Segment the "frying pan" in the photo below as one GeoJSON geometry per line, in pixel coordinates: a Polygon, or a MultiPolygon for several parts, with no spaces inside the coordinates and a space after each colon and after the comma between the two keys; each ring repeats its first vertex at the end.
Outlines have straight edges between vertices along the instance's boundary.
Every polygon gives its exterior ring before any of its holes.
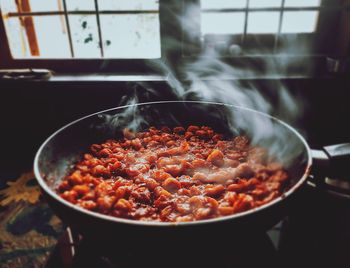
{"type": "Polygon", "coordinates": [[[151,242],[155,244],[163,245],[173,240],[192,241],[208,240],[226,236],[227,232],[238,236],[266,231],[279,221],[285,216],[292,205],[302,205],[298,196],[301,188],[309,176],[312,164],[312,154],[317,155],[316,162],[322,166],[324,172],[332,170],[329,162],[334,166],[349,155],[349,148],[347,144],[339,146],[328,147],[323,151],[312,152],[304,139],[295,129],[283,122],[266,114],[245,108],[227,104],[191,101],[165,101],[130,105],[116,108],[96,113],[75,121],[63,127],[50,136],[41,146],[36,155],[34,163],[34,171],[39,184],[49,204],[55,212],[64,222],[82,235],[98,241],[116,241],[132,245],[146,245],[151,242]],[[145,222],[118,218],[89,211],[74,205],[61,198],[55,191],[56,187],[77,161],[81,159],[82,153],[87,151],[92,143],[99,143],[111,138],[117,138],[122,136],[122,130],[126,127],[138,127],[142,129],[152,126],[187,126],[192,124],[209,126],[217,131],[231,135],[243,134],[251,136],[254,143],[273,149],[276,154],[284,162],[291,179],[290,189],[281,196],[266,205],[244,212],[228,216],[194,222],[168,223],[160,222],[145,222]],[[336,162],[328,161],[334,155],[336,162]]]}

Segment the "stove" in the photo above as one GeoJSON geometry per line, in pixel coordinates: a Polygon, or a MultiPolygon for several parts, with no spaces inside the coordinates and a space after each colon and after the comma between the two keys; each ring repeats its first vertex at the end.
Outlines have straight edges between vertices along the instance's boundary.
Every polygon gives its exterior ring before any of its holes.
{"type": "Polygon", "coordinates": [[[268,232],[243,240],[228,236],[219,244],[214,244],[209,241],[204,244],[199,244],[194,241],[185,241],[180,245],[172,245],[171,241],[161,249],[154,251],[152,245],[145,245],[142,251],[135,252],[133,248],[124,248],[123,245],[118,245],[118,241],[114,244],[109,244],[101,245],[83,238],[75,233],[68,227],[53,251],[46,265],[47,268],[60,267],[71,267],[69,268],[82,267],[119,268],[126,267],[130,268],[143,267],[232,267],[255,267],[259,264],[269,264],[269,267],[277,267],[278,253],[277,247],[282,223],[280,223],[268,232]]]}
{"type": "Polygon", "coordinates": [[[302,197],[296,207],[292,209],[287,217],[267,232],[242,239],[229,235],[221,239],[221,243],[198,244],[194,241],[183,241],[183,245],[172,245],[171,241],[160,250],[154,251],[151,245],[144,245],[142,252],[136,252],[131,248],[125,248],[115,240],[115,244],[101,245],[88,240],[67,228],[51,254],[45,266],[49,268],[58,267],[99,267],[103,268],[144,267],[240,267],[306,267],[307,264],[311,267],[333,267],[346,268],[350,267],[350,260],[348,256],[350,249],[350,201],[344,197],[343,193],[336,195],[332,192],[318,189],[311,178],[308,186],[303,190],[302,197]]]}

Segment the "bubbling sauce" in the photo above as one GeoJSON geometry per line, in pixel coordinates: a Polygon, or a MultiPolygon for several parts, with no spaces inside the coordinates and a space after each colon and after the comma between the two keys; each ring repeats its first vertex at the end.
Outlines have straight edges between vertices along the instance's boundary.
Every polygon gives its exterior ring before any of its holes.
{"type": "Polygon", "coordinates": [[[225,216],[249,210],[267,203],[281,195],[288,184],[289,179],[287,173],[280,164],[268,161],[267,152],[261,147],[251,146],[247,137],[243,136],[238,136],[228,140],[209,127],[203,126],[190,126],[186,128],[180,127],[171,128],[165,127],[159,129],[152,127],[146,131],[135,133],[124,129],[124,138],[119,140],[108,140],[101,144],[92,144],[90,149],[63,180],[57,190],[61,197],[78,206],[88,210],[116,217],[144,221],[177,222],[195,221],[225,216]]]}

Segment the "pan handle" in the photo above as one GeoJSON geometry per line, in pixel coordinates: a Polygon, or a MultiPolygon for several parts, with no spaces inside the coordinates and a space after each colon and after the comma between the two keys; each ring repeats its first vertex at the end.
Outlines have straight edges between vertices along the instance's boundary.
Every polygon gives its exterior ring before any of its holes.
{"type": "Polygon", "coordinates": [[[314,162],[314,167],[312,172],[315,174],[323,174],[331,179],[350,180],[350,143],[346,143],[342,144],[334,145],[324,147],[320,150],[312,150],[312,155],[314,162]]]}

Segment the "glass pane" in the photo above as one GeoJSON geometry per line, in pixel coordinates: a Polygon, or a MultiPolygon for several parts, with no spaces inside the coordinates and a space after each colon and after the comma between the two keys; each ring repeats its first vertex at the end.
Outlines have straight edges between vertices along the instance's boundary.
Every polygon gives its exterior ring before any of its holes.
{"type": "Polygon", "coordinates": [[[281,7],[282,3],[282,0],[250,0],[249,5],[249,7],[253,8],[268,7],[281,7]]]}
{"type": "Polygon", "coordinates": [[[6,32],[8,38],[9,46],[11,50],[12,57],[15,58],[21,58],[30,57],[30,51],[29,49],[27,40],[26,35],[22,26],[19,18],[9,18],[4,20],[6,32]]]}
{"type": "Polygon", "coordinates": [[[278,29],[280,13],[278,12],[250,12],[248,16],[248,25],[247,32],[250,33],[273,33],[273,34],[277,33],[278,29]]]}
{"type": "MultiPolygon", "coordinates": [[[[31,11],[37,12],[46,11],[62,11],[63,9],[63,5],[62,0],[30,0],[30,5],[31,11]]],[[[3,13],[10,12],[18,12],[16,2],[16,0],[0,0],[0,6],[1,8],[3,13]]]]}
{"type": "Polygon", "coordinates": [[[243,33],[244,29],[245,13],[243,12],[231,12],[229,13],[203,13],[201,16],[201,29],[202,35],[209,34],[239,34],[243,33]]]}
{"type": "Polygon", "coordinates": [[[36,35],[39,47],[40,57],[45,58],[69,58],[71,57],[68,38],[64,16],[54,15],[56,16],[41,16],[33,17],[36,35]]]}
{"type": "Polygon", "coordinates": [[[66,0],[67,8],[67,9],[71,11],[88,10],[95,10],[95,5],[94,0],[66,0]]]}
{"type": "Polygon", "coordinates": [[[98,33],[97,20],[95,15],[69,15],[69,20],[72,37],[73,46],[74,50],[74,56],[77,58],[100,58],[101,54],[99,44],[99,38],[98,33]]]}
{"type": "Polygon", "coordinates": [[[159,58],[161,55],[160,40],[160,33],[159,16],[155,14],[146,14],[142,15],[100,15],[105,57],[110,58],[159,58]]]}
{"type": "Polygon", "coordinates": [[[284,12],[281,32],[284,33],[310,33],[315,31],[317,23],[319,11],[289,11],[288,12],[284,12]]]}
{"type": "Polygon", "coordinates": [[[15,1],[16,0],[0,0],[0,6],[2,13],[13,12],[17,12],[17,7],[15,1]]]}
{"type": "Polygon", "coordinates": [[[286,0],[285,2],[285,6],[288,7],[315,7],[320,6],[320,4],[321,0],[286,0]]]}
{"type": "Polygon", "coordinates": [[[62,11],[63,9],[63,5],[61,0],[30,0],[30,3],[31,11],[37,12],[46,11],[62,11]]]}
{"type": "Polygon", "coordinates": [[[133,1],[127,0],[99,0],[99,9],[102,10],[158,10],[159,8],[159,0],[131,0],[133,1]]]}
{"type": "Polygon", "coordinates": [[[247,1],[245,0],[201,0],[201,8],[204,9],[216,9],[235,8],[245,8],[246,6],[247,1]]]}

